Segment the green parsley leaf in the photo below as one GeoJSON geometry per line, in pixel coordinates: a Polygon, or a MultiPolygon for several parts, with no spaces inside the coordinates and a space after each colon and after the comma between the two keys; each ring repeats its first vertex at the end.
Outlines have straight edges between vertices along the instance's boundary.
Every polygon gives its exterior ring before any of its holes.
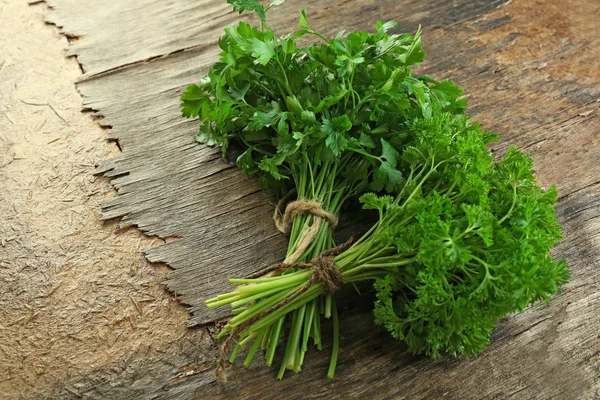
{"type": "Polygon", "coordinates": [[[257,131],[263,128],[272,126],[276,124],[282,115],[279,104],[275,101],[271,101],[270,106],[265,107],[264,111],[259,111],[255,112],[253,116],[250,117],[248,125],[246,129],[250,131],[257,131]]]}
{"type": "Polygon", "coordinates": [[[306,30],[310,30],[307,20],[306,9],[300,11],[300,15],[299,26],[306,29],[306,30]]]}
{"type": "Polygon", "coordinates": [[[287,179],[287,177],[281,174],[274,158],[269,158],[271,157],[264,156],[259,163],[258,167],[262,170],[269,173],[275,180],[287,179]]]}
{"type": "Polygon", "coordinates": [[[372,136],[365,133],[361,132],[359,137],[359,141],[358,143],[363,147],[369,149],[375,149],[376,147],[375,141],[373,140],[372,136]]]}
{"type": "Polygon", "coordinates": [[[252,38],[252,56],[256,58],[256,62],[261,63],[259,64],[265,65],[272,59],[275,54],[275,52],[273,48],[270,44],[263,41],[257,38],[252,38]]]}
{"type": "Polygon", "coordinates": [[[388,161],[383,161],[375,173],[374,177],[375,181],[374,186],[370,186],[379,188],[381,187],[385,188],[386,192],[392,192],[400,187],[403,182],[402,172],[398,170],[388,161]]]}
{"type": "Polygon", "coordinates": [[[244,11],[254,11],[259,17],[264,24],[266,21],[266,15],[265,10],[262,4],[261,4],[256,0],[227,0],[227,2],[233,6],[234,11],[238,11],[240,14],[244,11]]]}
{"type": "Polygon", "coordinates": [[[328,148],[330,148],[334,155],[337,157],[345,150],[348,144],[348,140],[345,134],[347,132],[352,128],[352,123],[346,115],[333,118],[332,120],[324,119],[321,128],[321,132],[327,136],[325,142],[328,148]]]}
{"type": "Polygon", "coordinates": [[[381,138],[382,152],[381,157],[384,159],[394,168],[396,167],[399,159],[400,159],[400,155],[398,151],[388,142],[385,139],[381,138]]]}

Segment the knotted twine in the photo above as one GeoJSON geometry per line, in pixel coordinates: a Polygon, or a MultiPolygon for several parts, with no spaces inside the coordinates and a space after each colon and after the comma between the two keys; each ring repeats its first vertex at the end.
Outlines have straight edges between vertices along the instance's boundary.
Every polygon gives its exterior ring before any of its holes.
{"type": "Polygon", "coordinates": [[[296,215],[309,213],[313,215],[313,221],[310,227],[302,233],[294,252],[285,258],[283,262],[269,266],[247,277],[249,279],[275,275],[289,269],[312,269],[313,273],[307,282],[291,295],[240,325],[231,333],[220,348],[219,361],[216,372],[217,381],[226,381],[225,370],[227,359],[227,351],[231,339],[265,316],[285,306],[305,292],[314,284],[322,283],[326,294],[334,294],[342,288],[344,282],[340,271],[335,264],[334,257],[341,253],[351,246],[354,239],[353,237],[341,245],[324,251],[308,263],[294,263],[303,254],[314,239],[320,227],[322,220],[326,219],[334,229],[338,222],[337,216],[324,210],[318,202],[298,200],[288,203],[282,216],[281,210],[290,196],[295,191],[291,191],[278,202],[273,217],[276,227],[284,234],[289,234],[293,223],[293,219],[296,215]]]}
{"type": "Polygon", "coordinates": [[[283,262],[285,264],[293,264],[303,254],[314,239],[320,227],[322,220],[325,219],[329,222],[332,228],[336,228],[338,220],[337,216],[324,210],[319,202],[313,201],[297,200],[286,204],[289,197],[296,192],[292,190],[278,202],[274,212],[273,219],[277,228],[286,235],[288,235],[292,227],[294,216],[301,214],[313,214],[313,221],[310,227],[304,231],[299,239],[295,251],[287,257],[283,262]],[[281,210],[285,205],[285,211],[282,216],[281,210]]]}

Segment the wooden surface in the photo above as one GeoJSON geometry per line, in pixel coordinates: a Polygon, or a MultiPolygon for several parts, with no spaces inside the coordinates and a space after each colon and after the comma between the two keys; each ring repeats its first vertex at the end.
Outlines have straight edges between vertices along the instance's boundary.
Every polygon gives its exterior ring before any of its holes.
{"type": "MultiPolygon", "coordinates": [[[[567,257],[573,278],[550,305],[538,305],[499,323],[488,349],[476,359],[448,359],[436,361],[409,356],[401,344],[373,325],[368,300],[362,306],[342,300],[342,348],[336,380],[324,379],[329,349],[308,353],[304,371],[279,382],[272,371],[260,365],[260,356],[250,370],[234,368],[226,385],[217,384],[212,373],[217,347],[183,348],[176,354],[133,355],[131,364],[118,371],[98,369],[83,381],[64,383],[78,388],[78,395],[91,398],[310,398],[350,398],[563,399],[596,399],[600,397],[600,140],[599,117],[600,79],[599,2],[583,0],[571,5],[559,0],[505,2],[501,1],[329,1],[309,1],[309,23],[329,36],[341,29],[371,29],[376,20],[397,20],[408,31],[422,23],[426,61],[419,71],[440,79],[451,78],[466,89],[472,114],[487,128],[500,133],[503,140],[492,149],[501,154],[508,144],[516,144],[533,154],[540,183],[558,185],[560,200],[557,210],[564,227],[564,241],[554,250],[557,257],[567,257]]],[[[118,158],[104,162],[99,168],[118,188],[118,196],[101,204],[104,218],[123,218],[122,225],[135,225],[148,234],[175,239],[146,253],[149,260],[166,262],[173,268],[167,285],[192,311],[191,325],[198,325],[221,315],[204,309],[204,299],[229,288],[224,277],[243,275],[282,258],[286,240],[271,226],[269,201],[233,167],[220,161],[218,152],[196,145],[191,140],[197,124],[179,118],[178,97],[185,84],[198,80],[217,58],[216,40],[225,26],[239,19],[223,1],[152,0],[83,2],[75,0],[49,0],[48,19],[73,39],[70,52],[77,56],[84,72],[78,86],[87,109],[93,110],[124,150],[118,158]]],[[[272,13],[272,25],[283,34],[296,25],[296,12],[306,3],[293,0],[272,13]]],[[[62,387],[57,387],[55,396],[72,396],[62,387]]],[[[216,329],[210,325],[202,328],[209,334],[216,329]]]]}

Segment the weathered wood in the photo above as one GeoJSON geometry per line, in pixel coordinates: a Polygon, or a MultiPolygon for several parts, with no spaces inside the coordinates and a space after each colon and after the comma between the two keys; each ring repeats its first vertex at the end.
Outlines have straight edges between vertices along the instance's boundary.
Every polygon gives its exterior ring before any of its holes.
{"type": "MultiPolygon", "coordinates": [[[[538,305],[499,324],[489,348],[476,359],[433,361],[408,355],[401,344],[373,326],[368,301],[361,306],[345,303],[341,317],[343,340],[337,379],[324,381],[328,350],[307,355],[304,371],[281,382],[274,380],[274,373],[255,362],[251,370],[233,369],[228,385],[217,385],[206,362],[216,356],[216,346],[197,349],[203,362],[196,360],[194,351],[177,353],[176,368],[160,357],[138,369],[116,372],[99,369],[77,387],[88,397],[213,398],[236,396],[244,398],[323,398],[327,397],[505,399],[511,398],[562,399],[597,398],[600,394],[600,301],[599,290],[600,232],[600,139],[598,125],[600,27],[592,16],[600,13],[600,6],[592,0],[571,6],[557,0],[519,1],[500,7],[503,1],[313,1],[309,5],[311,25],[329,35],[340,29],[370,29],[377,19],[394,19],[410,30],[423,23],[427,61],[420,70],[437,78],[451,78],[465,88],[470,100],[470,111],[485,127],[501,133],[503,140],[492,149],[500,154],[511,143],[527,149],[534,157],[539,180],[543,185],[557,184],[561,198],[557,213],[564,226],[564,240],[554,254],[568,259],[573,277],[550,305],[538,305]]],[[[219,53],[215,41],[224,26],[238,20],[224,2],[142,1],[128,2],[106,1],[85,5],[73,0],[52,0],[49,18],[71,36],[83,36],[72,44],[71,55],[76,53],[86,72],[78,86],[87,108],[95,110],[125,149],[121,156],[102,165],[99,170],[111,177],[120,194],[102,205],[104,218],[123,217],[123,225],[135,225],[148,234],[179,238],[147,252],[150,261],[164,261],[174,268],[167,285],[193,312],[192,325],[220,316],[203,308],[204,299],[227,288],[226,276],[242,275],[282,258],[285,241],[272,227],[268,200],[235,168],[220,162],[218,152],[195,145],[191,140],[196,124],[179,119],[178,97],[184,85],[201,77],[219,53]]],[[[283,32],[295,25],[296,14],[273,13],[272,25],[283,32]]],[[[283,11],[304,7],[304,2],[288,1],[283,11]]],[[[55,394],[68,395],[62,387],[55,394]]]]}
{"type": "Polygon", "coordinates": [[[206,44],[212,45],[219,36],[223,26],[234,23],[238,18],[231,10],[230,5],[223,1],[202,0],[190,2],[176,1],[145,0],[124,2],[107,0],[90,2],[85,2],[74,0],[47,0],[48,5],[53,8],[48,14],[48,19],[59,26],[67,36],[74,38],[85,37],[85,40],[72,42],[69,54],[76,55],[85,73],[84,78],[133,64],[148,61],[183,49],[206,44]]]}
{"type": "MultiPolygon", "coordinates": [[[[503,320],[493,334],[491,344],[478,358],[433,360],[408,354],[403,344],[391,338],[385,330],[372,326],[370,303],[354,297],[341,302],[341,350],[337,373],[334,381],[324,378],[331,346],[326,345],[321,352],[311,351],[307,354],[304,369],[300,374],[290,374],[282,381],[275,380],[275,371],[263,367],[259,356],[248,370],[239,365],[228,372],[230,378],[226,384],[218,384],[214,378],[214,360],[217,356],[217,346],[188,347],[183,354],[176,351],[148,361],[148,355],[136,355],[128,365],[116,371],[99,369],[68,384],[77,388],[84,398],[103,399],[122,399],[139,397],[161,399],[199,398],[214,399],[237,397],[245,399],[314,399],[377,398],[436,399],[440,398],[484,400],[489,399],[597,399],[599,393],[600,338],[597,333],[600,322],[600,273],[597,267],[600,256],[600,225],[597,220],[600,210],[600,194],[597,187],[585,189],[562,200],[557,210],[560,220],[564,222],[566,239],[555,251],[570,260],[573,277],[550,305],[540,304],[503,320]]],[[[62,386],[51,397],[70,398],[69,392],[62,386]]]]}
{"type": "Polygon", "coordinates": [[[111,136],[119,138],[125,150],[121,157],[103,164],[99,171],[107,173],[119,191],[119,196],[102,203],[103,218],[125,217],[121,225],[135,225],[150,235],[182,238],[146,252],[149,261],[164,261],[176,269],[169,278],[169,287],[185,303],[191,305],[191,311],[201,316],[195,322],[212,319],[222,314],[223,310],[206,311],[204,300],[228,288],[227,276],[245,274],[280,259],[285,240],[274,228],[271,218],[272,210],[267,200],[254,184],[248,182],[235,167],[228,165],[221,160],[219,150],[200,147],[191,140],[196,129],[196,122],[183,120],[180,116],[178,97],[180,90],[192,76],[202,74],[197,65],[205,65],[211,57],[202,49],[196,48],[155,62],[82,82],[78,87],[86,97],[85,106],[100,110],[105,117],[103,123],[112,126],[111,136]],[[142,86],[147,94],[140,93],[142,86]]]}
{"type": "MultiPolygon", "coordinates": [[[[141,0],[126,2],[107,0],[92,2],[83,2],[76,0],[46,0],[51,9],[47,19],[62,28],[63,33],[72,38],[85,37],[85,40],[72,42],[69,54],[76,55],[85,72],[83,79],[137,63],[148,61],[186,49],[197,47],[214,46],[224,27],[237,22],[240,18],[225,1],[199,0],[188,2],[177,0],[164,1],[156,0],[141,0]]],[[[424,3],[413,0],[400,3],[392,0],[380,1],[327,1],[311,2],[319,7],[310,7],[312,24],[326,34],[333,34],[340,30],[372,27],[377,20],[387,19],[391,16],[399,16],[407,29],[415,29],[418,23],[431,28],[457,23],[478,16],[503,4],[507,0],[484,0],[447,2],[443,1],[424,3]],[[342,23],[331,24],[332,12],[342,23]]],[[[297,11],[305,6],[306,2],[291,1],[279,8],[270,20],[272,27],[281,32],[287,32],[297,25],[297,11]]],[[[250,16],[245,19],[257,20],[250,16]]]]}

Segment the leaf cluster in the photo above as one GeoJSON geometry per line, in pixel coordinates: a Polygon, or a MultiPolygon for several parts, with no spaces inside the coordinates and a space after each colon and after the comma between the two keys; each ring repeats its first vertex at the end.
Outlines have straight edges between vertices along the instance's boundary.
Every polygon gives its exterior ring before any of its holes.
{"type": "Polygon", "coordinates": [[[394,337],[405,340],[412,353],[423,353],[436,358],[445,353],[475,355],[487,344],[496,321],[511,312],[519,311],[539,300],[546,301],[570,277],[564,260],[556,262],[548,253],[561,237],[553,206],[556,202],[556,189],[544,190],[537,185],[532,171],[532,160],[525,154],[511,146],[499,162],[494,162],[485,145],[495,138],[476,125],[470,125],[466,116],[438,114],[427,120],[417,120],[412,124],[413,140],[402,153],[399,167],[403,174],[417,178],[408,180],[397,198],[367,194],[361,198],[365,208],[379,210],[381,216],[379,228],[373,236],[378,248],[392,248],[395,254],[386,260],[411,260],[408,265],[395,269],[375,282],[378,300],[375,305],[375,321],[386,327],[394,337]]]}
{"type": "Polygon", "coordinates": [[[398,24],[377,22],[375,34],[361,31],[348,34],[341,32],[333,39],[326,39],[308,25],[306,11],[301,11],[298,31],[279,38],[267,24],[265,13],[270,7],[284,2],[273,2],[267,9],[255,0],[230,0],[236,11],[255,11],[261,20],[262,30],[242,22],[236,26],[228,27],[219,42],[222,51],[219,60],[198,84],[189,85],[181,97],[183,116],[200,118],[200,130],[195,140],[208,145],[220,144],[225,155],[231,144],[244,150],[236,161],[247,175],[257,175],[263,188],[278,193],[284,193],[305,173],[301,165],[309,164],[313,170],[325,164],[337,164],[335,173],[346,187],[354,183],[375,191],[393,191],[400,187],[403,178],[397,169],[399,140],[407,128],[406,123],[418,117],[428,118],[435,112],[443,111],[461,113],[466,100],[457,100],[463,91],[450,81],[438,82],[426,76],[414,77],[410,68],[423,60],[420,31],[413,35],[391,33],[398,24]],[[296,39],[305,35],[314,36],[319,42],[306,47],[298,47],[296,39]]]}

